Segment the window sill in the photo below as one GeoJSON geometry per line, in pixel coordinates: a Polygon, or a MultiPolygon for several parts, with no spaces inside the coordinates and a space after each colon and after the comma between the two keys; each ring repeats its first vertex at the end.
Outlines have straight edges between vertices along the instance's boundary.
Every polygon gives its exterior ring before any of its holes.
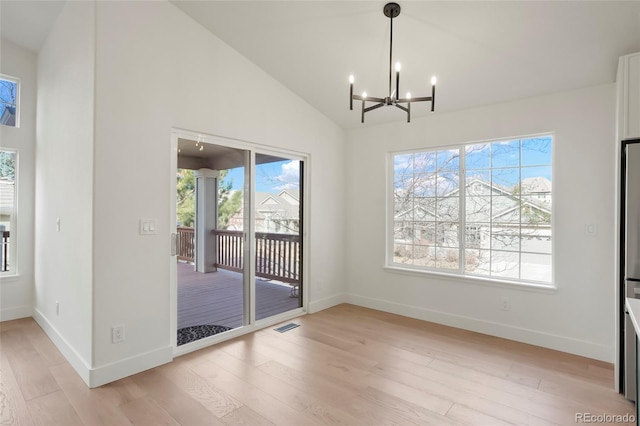
{"type": "Polygon", "coordinates": [[[535,283],[515,281],[494,279],[465,275],[453,274],[436,271],[418,270],[394,266],[386,265],[382,268],[389,272],[415,276],[441,278],[448,280],[476,285],[484,285],[503,288],[508,288],[547,293],[557,293],[557,286],[550,284],[548,285],[535,283]]]}
{"type": "Polygon", "coordinates": [[[5,275],[0,275],[0,283],[11,282],[13,282],[18,281],[21,276],[20,274],[9,274],[5,275]]]}

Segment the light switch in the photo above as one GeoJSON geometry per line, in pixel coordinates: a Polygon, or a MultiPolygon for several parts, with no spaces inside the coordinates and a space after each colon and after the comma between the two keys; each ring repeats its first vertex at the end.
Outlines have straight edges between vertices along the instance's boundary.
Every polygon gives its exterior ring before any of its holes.
{"type": "Polygon", "coordinates": [[[140,219],[140,227],[139,231],[140,235],[152,235],[156,234],[156,219],[140,219]]]}

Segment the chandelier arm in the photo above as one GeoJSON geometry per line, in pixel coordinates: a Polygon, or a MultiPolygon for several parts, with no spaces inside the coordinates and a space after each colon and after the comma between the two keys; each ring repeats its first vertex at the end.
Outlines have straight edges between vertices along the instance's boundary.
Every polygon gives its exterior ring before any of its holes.
{"type": "Polygon", "coordinates": [[[361,100],[372,102],[384,103],[386,99],[374,97],[368,96],[365,98],[360,95],[353,94],[352,97],[353,100],[361,100]]]}
{"type": "Polygon", "coordinates": [[[406,107],[397,104],[393,105],[407,113],[407,121],[409,124],[410,120],[410,103],[408,103],[406,107]]]}
{"type": "Polygon", "coordinates": [[[408,103],[421,102],[425,102],[432,101],[432,97],[419,97],[415,98],[405,98],[399,99],[395,102],[398,103],[408,103]]]}
{"type": "Polygon", "coordinates": [[[363,109],[365,113],[370,111],[381,107],[385,105],[383,101],[382,103],[378,103],[369,107],[363,109]]]}

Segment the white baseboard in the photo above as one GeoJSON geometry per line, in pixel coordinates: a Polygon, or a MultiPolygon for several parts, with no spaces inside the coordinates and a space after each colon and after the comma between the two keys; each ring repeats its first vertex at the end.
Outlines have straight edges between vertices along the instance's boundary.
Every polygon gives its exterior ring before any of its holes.
{"type": "Polygon", "coordinates": [[[0,309],[0,322],[30,317],[33,316],[33,307],[30,305],[23,305],[25,306],[20,306],[0,309]]]}
{"type": "Polygon", "coordinates": [[[94,368],[90,372],[90,379],[88,384],[91,389],[132,375],[167,363],[173,361],[173,349],[170,345],[155,350],[117,361],[117,362],[94,368]]]}
{"type": "Polygon", "coordinates": [[[33,317],[50,339],[74,369],[80,376],[85,383],[89,386],[90,382],[90,369],[89,365],[75,350],[58,331],[44,315],[37,308],[33,308],[33,317]]]}
{"type": "Polygon", "coordinates": [[[90,388],[98,387],[108,383],[155,367],[173,360],[172,349],[170,346],[122,360],[115,363],[95,368],[91,368],[88,363],[84,360],[38,309],[34,307],[33,311],[35,320],[82,379],[90,388]]]}
{"type": "Polygon", "coordinates": [[[360,306],[422,320],[463,329],[520,342],[534,345],[612,363],[613,359],[612,348],[591,342],[513,326],[469,317],[426,309],[424,308],[356,295],[350,293],[346,298],[345,302],[360,306]]]}
{"type": "Polygon", "coordinates": [[[347,295],[343,293],[340,293],[335,295],[314,301],[309,303],[308,309],[308,313],[312,314],[334,306],[338,305],[347,301],[347,295]]]}

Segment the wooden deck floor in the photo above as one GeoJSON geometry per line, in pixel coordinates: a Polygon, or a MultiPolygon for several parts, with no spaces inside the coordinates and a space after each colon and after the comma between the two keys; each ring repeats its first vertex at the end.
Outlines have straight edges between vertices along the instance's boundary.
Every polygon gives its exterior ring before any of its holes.
{"type": "MultiPolygon", "coordinates": [[[[224,270],[208,273],[202,273],[193,271],[193,265],[178,262],[178,329],[189,326],[209,324],[226,326],[233,328],[240,327],[243,323],[243,313],[242,274],[224,270]]],[[[277,284],[261,279],[256,279],[256,319],[262,319],[300,307],[299,297],[290,297],[290,286],[277,284]]]]}

